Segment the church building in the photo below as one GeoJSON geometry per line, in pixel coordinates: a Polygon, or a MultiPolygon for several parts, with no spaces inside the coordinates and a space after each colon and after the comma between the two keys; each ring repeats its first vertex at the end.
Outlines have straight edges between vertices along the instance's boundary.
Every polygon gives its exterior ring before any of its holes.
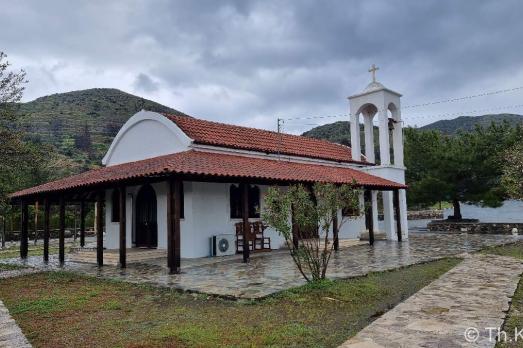
{"type": "MultiPolygon", "coordinates": [[[[372,67],[373,80],[362,92],[349,97],[351,136],[351,147],[311,138],[203,120],[184,115],[172,115],[143,110],[130,117],[117,134],[102,161],[103,167],[20,191],[11,195],[13,202],[20,205],[22,213],[21,256],[27,257],[27,232],[28,206],[37,202],[44,206],[44,259],[48,257],[49,211],[51,204],[60,206],[59,262],[64,262],[64,213],[66,204],[79,204],[81,212],[81,233],[85,230],[85,202],[95,201],[101,211],[96,222],[98,228],[96,254],[98,264],[103,266],[104,254],[114,249],[118,253],[120,266],[125,267],[129,251],[136,248],[165,250],[171,272],[180,272],[180,258],[194,258],[241,253],[246,262],[251,252],[268,251],[284,247],[284,239],[277,232],[267,227],[260,221],[264,206],[263,197],[271,185],[284,186],[299,183],[310,185],[316,182],[343,184],[355,183],[366,192],[360,201],[369,200],[367,215],[355,216],[338,231],[333,231],[338,239],[358,239],[365,233],[372,239],[378,228],[378,197],[382,199],[384,221],[380,232],[394,242],[408,239],[406,194],[400,99],[401,95],[376,81],[372,67]],[[378,125],[378,139],[374,139],[374,124],[378,125]],[[359,131],[362,121],[364,132],[359,131]]],[[[338,211],[339,219],[350,212],[338,211]]]]}

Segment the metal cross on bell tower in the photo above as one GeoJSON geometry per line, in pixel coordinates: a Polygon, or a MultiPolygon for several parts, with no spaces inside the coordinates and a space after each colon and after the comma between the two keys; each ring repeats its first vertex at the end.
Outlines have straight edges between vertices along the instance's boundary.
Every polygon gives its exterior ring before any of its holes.
{"type": "Polygon", "coordinates": [[[367,71],[371,73],[372,73],[372,82],[376,82],[376,71],[379,70],[379,66],[378,68],[375,64],[372,64],[371,68],[367,71]]]}

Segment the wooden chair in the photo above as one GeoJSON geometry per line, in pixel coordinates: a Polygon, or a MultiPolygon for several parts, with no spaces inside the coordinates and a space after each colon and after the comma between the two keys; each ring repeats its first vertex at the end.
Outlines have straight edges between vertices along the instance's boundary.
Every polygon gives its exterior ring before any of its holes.
{"type": "MultiPolygon", "coordinates": [[[[244,244],[243,235],[243,222],[239,222],[235,224],[236,234],[236,247],[237,253],[242,253],[243,251],[244,244]]],[[[249,234],[247,237],[247,239],[249,250],[253,251],[254,249],[254,239],[249,237],[251,237],[249,232],[249,234]]]]}
{"type": "MultiPolygon", "coordinates": [[[[261,222],[257,221],[255,222],[249,222],[249,232],[247,237],[248,245],[250,251],[263,250],[270,250],[270,237],[264,237],[264,231],[267,227],[261,222]]],[[[243,222],[239,222],[235,224],[236,234],[236,245],[237,253],[243,252],[244,241],[243,238],[243,222]]]]}
{"type": "Polygon", "coordinates": [[[252,223],[252,230],[255,237],[255,249],[258,250],[269,250],[271,249],[270,244],[270,238],[264,236],[264,232],[267,227],[268,226],[264,225],[261,221],[257,221],[252,223]]]}

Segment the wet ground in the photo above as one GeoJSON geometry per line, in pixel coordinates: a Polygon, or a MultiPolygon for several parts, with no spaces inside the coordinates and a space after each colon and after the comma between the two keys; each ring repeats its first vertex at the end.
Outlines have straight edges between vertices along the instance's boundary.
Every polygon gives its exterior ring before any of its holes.
{"type": "MultiPolygon", "coordinates": [[[[41,256],[30,257],[24,261],[17,259],[0,260],[0,262],[31,266],[40,270],[54,270],[59,269],[111,279],[116,279],[136,283],[145,283],[158,286],[174,288],[186,291],[192,291],[237,298],[261,298],[279,291],[304,284],[304,280],[297,270],[287,250],[281,250],[262,254],[252,258],[249,264],[242,263],[241,258],[236,256],[219,260],[210,258],[191,260],[182,260],[182,274],[168,275],[167,258],[160,258],[141,263],[129,264],[126,270],[122,270],[115,266],[104,266],[100,268],[92,264],[72,262],[66,262],[64,266],[59,266],[56,256],[51,257],[49,264],[43,264],[41,256]]],[[[372,272],[382,271],[475,251],[488,246],[505,244],[517,241],[521,237],[504,235],[486,235],[411,233],[409,240],[401,243],[385,241],[377,241],[373,246],[365,245],[342,246],[339,251],[333,254],[328,273],[328,278],[348,278],[363,275],[372,272]]]]}

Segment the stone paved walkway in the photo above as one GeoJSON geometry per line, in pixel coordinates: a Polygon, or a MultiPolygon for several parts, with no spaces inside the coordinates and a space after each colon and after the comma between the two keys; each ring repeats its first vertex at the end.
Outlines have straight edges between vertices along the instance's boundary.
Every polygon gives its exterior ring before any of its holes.
{"type": "MultiPolygon", "coordinates": [[[[341,346],[347,348],[414,347],[494,347],[496,342],[489,339],[489,327],[497,328],[502,326],[510,300],[515,291],[523,269],[523,262],[514,258],[489,255],[472,254],[468,256],[463,262],[379,318],[341,346]],[[479,329],[479,338],[474,331],[469,331],[469,343],[465,338],[465,330],[472,327],[479,329]]],[[[492,334],[495,338],[498,329],[492,334]]]]}
{"type": "MultiPolygon", "coordinates": [[[[238,298],[260,298],[282,290],[305,284],[287,251],[283,250],[264,254],[258,257],[253,257],[248,265],[235,258],[221,262],[203,263],[197,267],[190,267],[190,262],[182,260],[182,275],[169,275],[166,265],[167,261],[163,258],[140,264],[129,264],[125,271],[113,266],[105,266],[99,269],[96,265],[68,262],[62,267],[58,266],[56,256],[52,257],[48,265],[44,265],[40,257],[30,257],[25,263],[19,259],[0,260],[0,262],[29,265],[41,270],[52,270],[61,269],[111,279],[116,279],[136,283],[143,283],[185,290],[238,298]]],[[[486,246],[503,244],[515,241],[522,237],[502,235],[434,234],[422,233],[424,234],[410,234],[410,240],[402,243],[378,241],[372,247],[367,244],[341,248],[339,252],[333,254],[328,274],[328,278],[347,278],[364,275],[370,272],[377,272],[429,261],[449,256],[454,256],[478,250],[486,246]]]]}
{"type": "Polygon", "coordinates": [[[0,299],[0,347],[4,348],[17,348],[32,347],[29,343],[19,327],[11,317],[6,307],[4,306],[2,301],[0,299]]]}

